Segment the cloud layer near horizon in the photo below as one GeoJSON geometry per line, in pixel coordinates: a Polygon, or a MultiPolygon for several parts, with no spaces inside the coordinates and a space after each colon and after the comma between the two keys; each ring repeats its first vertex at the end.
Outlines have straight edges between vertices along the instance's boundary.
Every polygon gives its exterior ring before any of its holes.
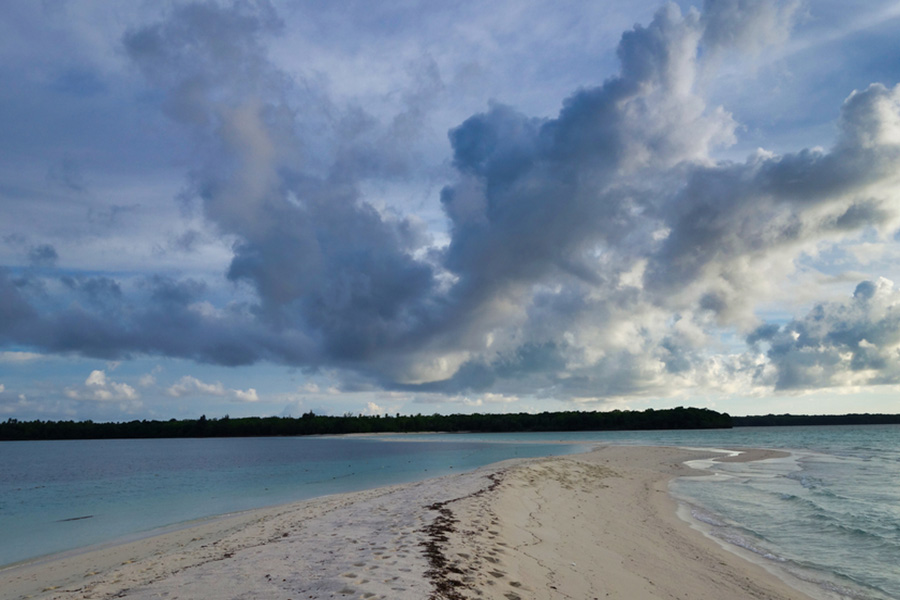
{"type": "MultiPolygon", "coordinates": [[[[163,355],[226,366],[265,362],[345,372],[344,386],[456,394],[471,391],[589,400],[661,393],[673,389],[779,390],[900,383],[898,292],[887,279],[848,283],[846,300],[816,303],[811,313],[786,322],[765,323],[757,311],[797,269],[798,262],[828,245],[869,233],[889,240],[898,229],[898,175],[900,171],[900,88],[877,83],[852,92],[839,109],[837,137],[829,148],[801,148],[783,155],[760,149],[742,162],[714,158],[740,136],[740,125],[726,108],[708,103],[708,83],[731,55],[758,55],[785,42],[799,10],[797,1],[707,1],[702,10],[682,12],[674,3],[660,8],[649,24],[625,31],[618,46],[619,72],[597,87],[579,89],[564,99],[557,117],[533,117],[497,101],[448,131],[452,161],[438,195],[447,229],[438,232],[412,212],[403,212],[372,198],[370,182],[409,177],[421,148],[415,146],[440,79],[422,73],[399,113],[385,120],[356,107],[341,106],[278,68],[267,53],[267,41],[280,34],[285,24],[266,2],[179,4],[159,22],[130,29],[121,40],[127,59],[143,83],[145,96],[190,145],[189,174],[179,197],[185,211],[198,210],[207,233],[188,232],[176,241],[186,248],[206,234],[231,244],[226,288],[196,278],[151,274],[127,281],[115,275],[62,270],[59,250],[44,242],[28,247],[29,267],[0,270],[0,341],[4,346],[114,360],[144,355],[163,355]]],[[[125,394],[115,383],[88,380],[86,393],[125,394]]],[[[53,176],[77,193],[80,180],[61,167],[53,176]]],[[[201,387],[197,378],[183,378],[170,394],[201,387]]]]}

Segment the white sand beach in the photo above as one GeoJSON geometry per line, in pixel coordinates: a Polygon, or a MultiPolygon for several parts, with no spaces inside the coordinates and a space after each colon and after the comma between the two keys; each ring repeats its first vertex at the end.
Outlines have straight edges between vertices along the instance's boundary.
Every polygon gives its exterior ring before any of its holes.
{"type": "MultiPolygon", "coordinates": [[[[34,561],[0,571],[0,598],[83,599],[120,598],[143,599],[320,599],[333,598],[418,600],[594,598],[649,599],[810,599],[758,565],[729,552],[679,518],[666,486],[671,477],[692,473],[682,462],[712,454],[671,448],[609,446],[584,455],[515,461],[438,479],[330,497],[209,520],[195,526],[138,541],[34,561]]],[[[764,451],[749,451],[738,457],[746,461],[771,456],[764,451]]]]}

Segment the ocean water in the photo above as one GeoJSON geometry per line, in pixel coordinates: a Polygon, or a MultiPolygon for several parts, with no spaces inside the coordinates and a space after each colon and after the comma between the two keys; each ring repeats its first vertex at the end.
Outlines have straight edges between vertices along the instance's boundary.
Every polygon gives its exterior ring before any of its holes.
{"type": "Polygon", "coordinates": [[[769,568],[819,598],[873,600],[900,599],[900,425],[796,427],[690,431],[503,434],[426,434],[375,438],[247,438],[216,440],[132,440],[0,443],[0,565],[78,547],[141,535],[157,528],[219,514],[319,496],[423,479],[507,459],[579,452],[599,443],[716,448],[759,447],[786,450],[788,457],[748,463],[694,462],[698,476],[674,480],[670,490],[682,504],[684,515],[720,543],[769,568]]]}
{"type": "Polygon", "coordinates": [[[584,449],[576,445],[495,444],[482,441],[424,442],[412,444],[351,437],[283,438],[37,441],[0,443],[0,566],[87,546],[141,537],[165,528],[207,517],[323,496],[425,479],[513,458],[571,453],[584,449]]]}
{"type": "Polygon", "coordinates": [[[801,584],[818,597],[879,600],[900,599],[900,426],[793,427],[765,434],[771,436],[768,447],[790,450],[789,457],[749,463],[716,463],[701,461],[694,465],[713,477],[683,478],[672,483],[672,491],[708,534],[786,577],[789,583],[801,584]]]}

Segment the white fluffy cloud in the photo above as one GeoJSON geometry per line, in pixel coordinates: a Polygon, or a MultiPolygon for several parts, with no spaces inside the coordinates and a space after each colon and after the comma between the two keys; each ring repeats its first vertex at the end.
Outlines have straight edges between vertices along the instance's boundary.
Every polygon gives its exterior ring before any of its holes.
{"type": "Polygon", "coordinates": [[[234,400],[242,402],[258,402],[259,398],[255,389],[251,388],[245,390],[225,388],[221,382],[209,383],[204,382],[193,376],[184,376],[166,390],[168,395],[177,398],[192,396],[205,396],[228,397],[234,400]]]}
{"type": "Polygon", "coordinates": [[[170,396],[176,397],[180,397],[197,394],[220,396],[224,396],[226,393],[224,386],[219,382],[211,384],[205,383],[195,377],[189,376],[184,376],[166,390],[170,396]]]}
{"type": "Polygon", "coordinates": [[[256,391],[254,388],[248,388],[246,391],[242,390],[232,390],[232,391],[237,399],[242,402],[258,402],[260,400],[256,391]]]}
{"type": "Polygon", "coordinates": [[[140,397],[137,391],[131,386],[125,383],[121,383],[111,380],[103,370],[94,370],[87,377],[82,388],[66,388],[66,396],[75,400],[90,400],[100,402],[136,402],[140,397]]]}
{"type": "Polygon", "coordinates": [[[385,409],[374,402],[370,401],[366,403],[366,414],[371,415],[378,415],[385,414],[385,409]]]}

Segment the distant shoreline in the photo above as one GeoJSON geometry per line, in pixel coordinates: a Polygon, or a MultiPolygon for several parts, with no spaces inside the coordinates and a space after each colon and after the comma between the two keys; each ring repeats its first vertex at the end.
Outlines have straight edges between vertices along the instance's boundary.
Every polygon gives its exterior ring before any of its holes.
{"type": "Polygon", "coordinates": [[[674,409],[635,411],[581,411],[530,413],[371,416],[365,415],[325,416],[308,413],[299,418],[281,417],[206,418],[162,421],[140,421],[97,423],[90,421],[21,421],[11,418],[0,422],[0,441],[72,440],[77,439],[155,439],[223,437],[287,437],[291,436],[450,433],[513,433],[603,431],[646,431],[771,426],[874,425],[900,424],[900,414],[780,415],[732,416],[707,409],[678,407],[674,409]]]}
{"type": "Polygon", "coordinates": [[[574,411],[531,413],[426,415],[366,415],[322,416],[309,412],[297,418],[283,417],[206,418],[162,421],[139,421],[100,423],[89,421],[20,421],[11,418],[0,424],[0,440],[121,439],[232,437],[268,437],[373,433],[416,433],[429,431],[483,433],[650,430],[681,429],[725,429],[733,427],[729,415],[702,408],[678,407],[673,409],[634,411],[574,411]]]}
{"type": "Polygon", "coordinates": [[[824,426],[847,425],[889,425],[900,424],[900,414],[888,414],[852,413],[854,414],[830,415],[797,415],[785,414],[777,415],[771,414],[767,415],[731,417],[734,427],[797,426],[824,426]]]}

